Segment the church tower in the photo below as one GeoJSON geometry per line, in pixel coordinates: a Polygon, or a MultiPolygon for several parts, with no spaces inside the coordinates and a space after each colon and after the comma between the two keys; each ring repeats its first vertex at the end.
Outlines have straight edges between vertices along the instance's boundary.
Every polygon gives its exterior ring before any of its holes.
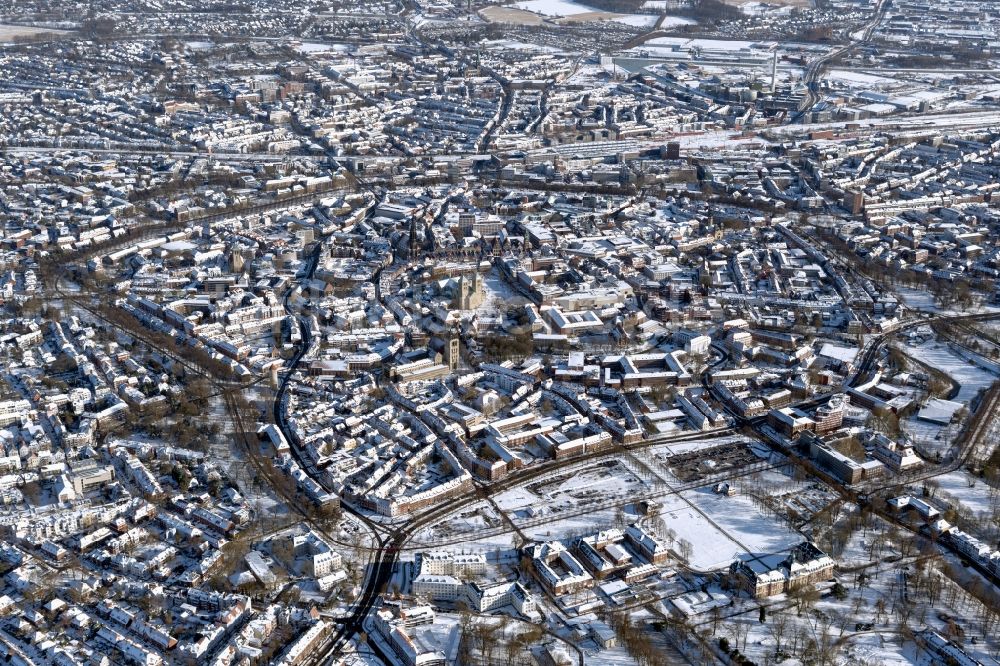
{"type": "Polygon", "coordinates": [[[409,251],[410,259],[415,259],[419,253],[420,243],[417,225],[415,216],[411,216],[410,220],[409,237],[409,251]]]}
{"type": "Polygon", "coordinates": [[[447,341],[444,350],[444,359],[451,371],[457,370],[460,358],[460,340],[456,331],[452,331],[451,335],[447,341]]]}

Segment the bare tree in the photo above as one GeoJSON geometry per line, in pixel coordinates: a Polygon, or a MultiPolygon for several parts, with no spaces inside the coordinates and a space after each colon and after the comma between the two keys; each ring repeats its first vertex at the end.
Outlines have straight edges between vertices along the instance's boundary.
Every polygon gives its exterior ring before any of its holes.
{"type": "Polygon", "coordinates": [[[746,650],[746,641],[749,630],[749,624],[737,618],[729,627],[730,632],[733,638],[733,646],[740,646],[740,650],[746,650]]]}
{"type": "Polygon", "coordinates": [[[775,641],[776,645],[776,652],[779,653],[783,651],[783,642],[789,627],[789,618],[787,614],[783,612],[777,612],[772,615],[767,625],[769,633],[775,641]]]}

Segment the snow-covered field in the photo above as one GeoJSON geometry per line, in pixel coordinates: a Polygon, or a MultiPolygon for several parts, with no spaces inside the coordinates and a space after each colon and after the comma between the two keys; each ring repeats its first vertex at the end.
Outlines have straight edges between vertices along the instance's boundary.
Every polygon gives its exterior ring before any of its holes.
{"type": "Polygon", "coordinates": [[[790,547],[802,541],[803,537],[786,526],[777,519],[763,515],[752,503],[749,497],[738,494],[732,497],[715,494],[709,487],[683,493],[683,498],[701,510],[705,516],[690,507],[673,512],[666,524],[675,530],[679,539],[684,538],[691,542],[693,547],[691,566],[698,569],[707,570],[727,566],[737,558],[748,559],[779,553],[783,556],[790,547]]]}
{"type": "Polygon", "coordinates": [[[661,24],[661,28],[665,29],[687,25],[695,25],[698,23],[691,19],[673,16],[666,16],[661,24]]]}
{"type": "Polygon", "coordinates": [[[940,497],[961,505],[969,510],[977,517],[992,515],[991,504],[992,506],[991,495],[997,497],[996,505],[1000,507],[1000,491],[994,490],[982,480],[972,476],[963,470],[957,470],[934,478],[939,485],[938,493],[940,497]],[[970,487],[970,482],[974,484],[970,487]]]}
{"type": "Polygon", "coordinates": [[[0,43],[11,41],[20,37],[30,37],[41,34],[50,33],[54,35],[67,33],[66,31],[46,28],[37,28],[28,26],[0,24],[0,43]]]}
{"type": "Polygon", "coordinates": [[[497,505],[505,511],[517,511],[531,506],[540,501],[537,496],[525,488],[513,488],[498,495],[494,498],[497,505]]]}
{"type": "Polygon", "coordinates": [[[936,368],[958,382],[961,386],[958,396],[953,399],[959,402],[968,403],[977,393],[981,389],[988,388],[997,377],[993,374],[963,359],[950,349],[947,344],[936,340],[932,340],[919,345],[906,345],[905,350],[908,354],[936,368]]]}
{"type": "MultiPolygon", "coordinates": [[[[580,535],[584,535],[611,528],[615,526],[615,509],[608,508],[595,510],[580,515],[563,518],[554,517],[551,521],[546,521],[523,529],[524,533],[533,539],[543,541],[564,539],[580,535]]],[[[629,523],[639,518],[634,511],[625,510],[625,518],[629,523]]]]}
{"type": "Polygon", "coordinates": [[[734,40],[696,39],[690,39],[679,37],[660,37],[652,40],[643,45],[643,49],[649,46],[661,46],[671,48],[676,47],[685,50],[700,49],[704,51],[740,51],[753,49],[757,42],[734,40]]]}
{"type": "MultiPolygon", "coordinates": [[[[563,50],[555,47],[514,40],[493,40],[485,42],[485,45],[494,48],[503,48],[508,50],[525,51],[540,53],[560,54],[567,53],[563,50]]],[[[489,278],[486,279],[487,287],[489,289],[489,278]]]]}
{"type": "MultiPolygon", "coordinates": [[[[619,14],[602,11],[572,0],[522,0],[506,7],[529,12],[545,17],[556,18],[570,18],[579,17],[583,20],[610,20],[636,27],[653,29],[656,25],[661,16],[653,14],[619,14]]],[[[687,19],[672,17],[667,17],[663,25],[669,27],[693,23],[687,19]]]]}
{"type": "MultiPolygon", "coordinates": [[[[956,307],[942,308],[937,302],[933,294],[929,290],[906,287],[895,287],[895,292],[908,307],[934,312],[959,315],[964,314],[995,312],[1000,310],[997,306],[986,303],[974,304],[964,312],[956,307]]],[[[903,122],[911,122],[911,119],[907,119],[903,122]]],[[[970,117],[975,114],[969,114],[970,117]]]]}
{"type": "Polygon", "coordinates": [[[872,75],[860,72],[834,69],[824,75],[827,80],[846,82],[855,84],[870,85],[885,85],[898,84],[899,82],[891,78],[872,75]]]}
{"type": "Polygon", "coordinates": [[[635,15],[627,15],[615,18],[613,21],[637,27],[654,28],[659,18],[657,15],[637,14],[635,15]]]}
{"type": "Polygon", "coordinates": [[[937,310],[938,308],[935,297],[930,291],[903,287],[897,287],[896,292],[902,299],[905,304],[911,308],[926,310],[937,310]]]}
{"type": "Polygon", "coordinates": [[[304,42],[295,47],[295,50],[301,53],[317,53],[333,51],[346,51],[348,47],[343,44],[337,44],[313,42],[304,42]]]}
{"type": "MultiPolygon", "coordinates": [[[[960,384],[959,392],[953,400],[967,405],[980,390],[986,389],[998,378],[990,372],[963,359],[945,343],[938,340],[930,340],[920,344],[907,344],[902,348],[907,354],[924,362],[941,371],[960,384]]],[[[955,424],[943,426],[912,416],[901,423],[902,428],[924,452],[945,454],[959,430],[959,426],[955,424]]]]}
{"type": "Polygon", "coordinates": [[[745,14],[749,16],[761,16],[769,14],[788,14],[792,12],[793,7],[789,6],[777,6],[771,3],[752,1],[740,4],[740,10],[745,14]]]}
{"type": "Polygon", "coordinates": [[[690,440],[657,446],[650,451],[655,454],[661,454],[665,452],[674,455],[718,447],[726,444],[746,440],[743,436],[736,435],[734,436],[710,437],[703,439],[690,440]]]}
{"type": "Polygon", "coordinates": [[[570,16],[597,11],[590,7],[567,0],[523,0],[512,5],[513,7],[545,16],[570,16]]]}

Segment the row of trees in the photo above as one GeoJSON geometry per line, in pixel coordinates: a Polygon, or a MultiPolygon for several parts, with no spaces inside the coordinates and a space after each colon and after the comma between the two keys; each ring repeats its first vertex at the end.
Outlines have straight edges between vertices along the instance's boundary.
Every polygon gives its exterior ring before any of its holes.
{"type": "Polygon", "coordinates": [[[656,645],[650,638],[650,627],[642,623],[636,622],[632,615],[626,611],[622,613],[606,614],[603,619],[615,633],[621,644],[640,666],[668,666],[671,662],[663,652],[661,647],[656,645]]]}
{"type": "Polygon", "coordinates": [[[231,381],[235,378],[228,364],[212,356],[206,349],[193,347],[181,343],[174,337],[161,331],[146,328],[134,317],[126,311],[107,304],[100,304],[95,308],[99,315],[112,327],[129,332],[156,350],[176,359],[184,359],[209,373],[213,377],[225,381],[231,381]]]}

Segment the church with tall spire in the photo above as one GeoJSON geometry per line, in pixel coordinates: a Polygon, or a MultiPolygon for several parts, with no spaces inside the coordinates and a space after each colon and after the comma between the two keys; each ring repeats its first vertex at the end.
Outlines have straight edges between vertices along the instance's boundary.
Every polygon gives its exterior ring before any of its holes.
{"type": "Polygon", "coordinates": [[[409,255],[411,259],[415,258],[418,256],[420,248],[420,239],[418,231],[416,216],[414,215],[410,217],[409,238],[409,255]]]}

